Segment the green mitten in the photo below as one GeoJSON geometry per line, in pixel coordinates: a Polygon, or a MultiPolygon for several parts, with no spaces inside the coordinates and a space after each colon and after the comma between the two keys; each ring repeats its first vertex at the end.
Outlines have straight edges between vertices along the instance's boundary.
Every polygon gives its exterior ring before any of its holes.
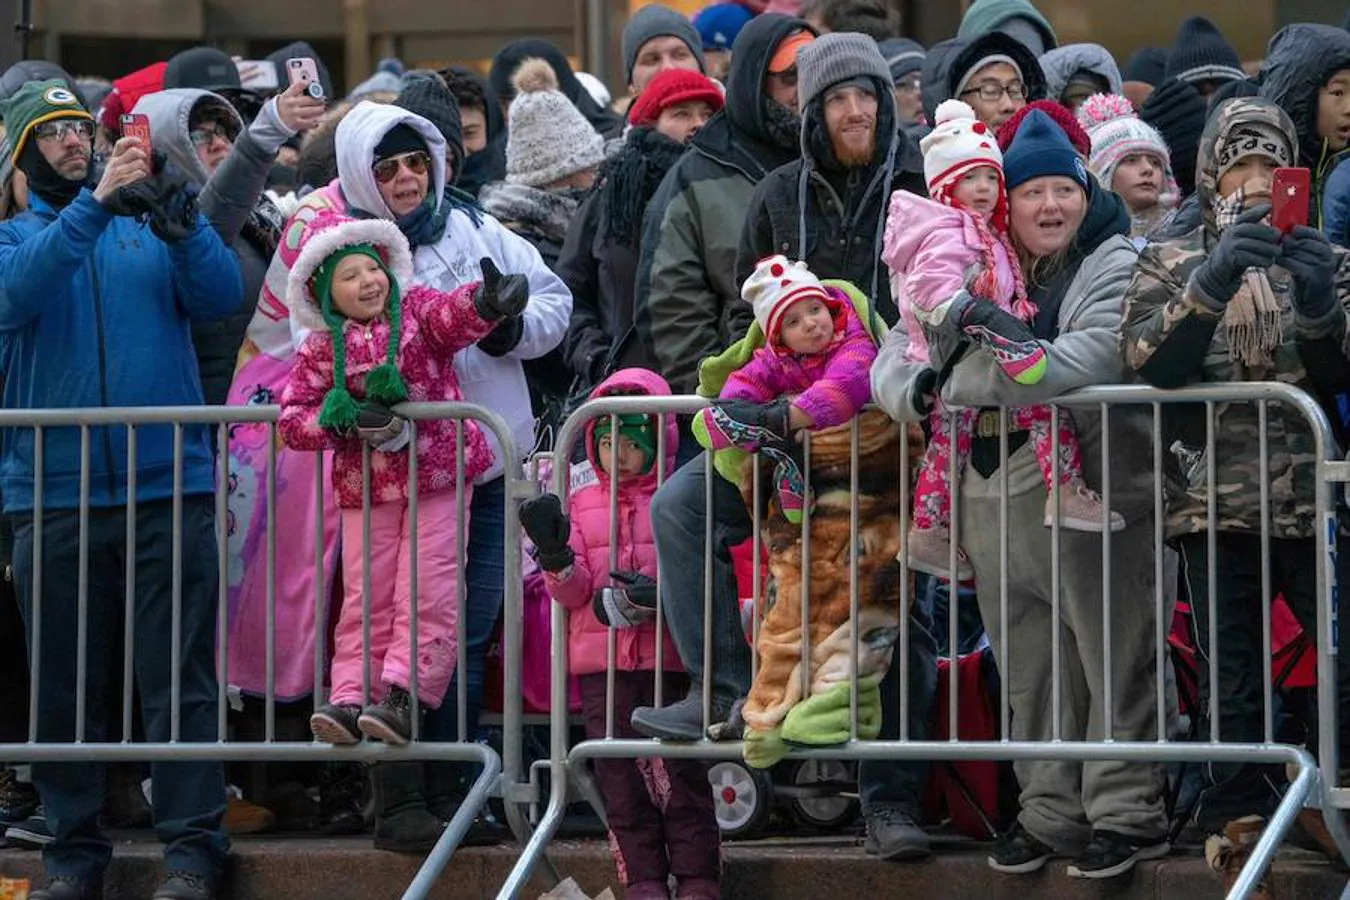
{"type": "MultiPolygon", "coordinates": [[[[795,705],[787,714],[782,725],[782,739],[788,742],[808,746],[830,746],[845,743],[849,738],[849,684],[840,683],[795,705]]],[[[881,722],[880,677],[873,676],[860,679],[858,685],[859,740],[873,740],[879,735],[881,722]]]]}
{"type": "Polygon", "coordinates": [[[789,749],[782,739],[781,726],[768,731],[746,728],[744,733],[743,756],[745,763],[754,769],[768,769],[785,757],[789,749]]]}

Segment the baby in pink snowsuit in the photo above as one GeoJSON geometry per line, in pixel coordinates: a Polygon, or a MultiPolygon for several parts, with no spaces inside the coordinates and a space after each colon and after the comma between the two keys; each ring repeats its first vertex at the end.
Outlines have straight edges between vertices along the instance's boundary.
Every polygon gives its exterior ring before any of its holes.
{"type": "MultiPolygon", "coordinates": [[[[935,129],[921,141],[930,200],[899,190],[892,196],[882,258],[891,270],[893,290],[909,337],[908,352],[911,361],[930,363],[927,335],[951,317],[965,339],[995,356],[1006,376],[1022,384],[1035,384],[1045,375],[1046,354],[1029,327],[1037,309],[1028,298],[1016,252],[1008,236],[1008,210],[1000,150],[994,137],[966,103],[951,99],[938,106],[935,129]]],[[[929,416],[930,436],[915,492],[912,523],[907,542],[909,567],[941,577],[950,575],[952,458],[955,453],[958,478],[968,457],[976,428],[998,434],[998,411],[946,410],[939,402],[929,416]],[[952,440],[953,415],[956,423],[955,445],[952,440]]],[[[1103,530],[1102,500],[1083,482],[1081,451],[1067,414],[1058,417],[1060,526],[1081,531],[1103,530]]],[[[1028,431],[1048,489],[1055,480],[1050,406],[1009,409],[1008,430],[1028,431]]],[[[975,575],[966,556],[958,547],[956,577],[963,581],[975,575]]],[[[1109,524],[1112,531],[1124,528],[1124,519],[1112,511],[1109,524]]],[[[1054,519],[1053,493],[1047,503],[1046,526],[1054,519]]]]}
{"type": "Polygon", "coordinates": [[[462,475],[464,509],[469,506],[472,480],[491,466],[491,450],[476,423],[463,421],[463,456],[456,454],[456,422],[443,419],[419,422],[411,449],[413,427],[389,409],[397,403],[462,400],[452,361],[455,353],[486,335],[500,318],[521,312],[529,297],[524,276],[499,274],[488,260],[483,263],[484,281],[446,293],[421,286],[410,287],[413,261],[407,240],[392,221],[321,214],[304,232],[300,251],[290,271],[286,298],[294,326],[307,332],[281,399],[279,431],[286,444],[296,450],[334,450],[333,480],[342,520],[344,599],[335,634],[331,697],[310,719],[315,738],[334,744],[357,743],[363,734],[393,744],[407,744],[411,733],[411,682],[415,666],[419,705],[433,709],[442,702],[455,666],[456,587],[459,577],[456,481],[462,475]],[[417,452],[416,597],[411,592],[412,545],[409,509],[410,452],[417,452]],[[363,525],[363,455],[369,447],[369,541],[363,525]],[[372,703],[362,708],[364,655],[370,655],[372,703]],[[369,582],[369,646],[363,646],[363,587],[369,582]],[[410,623],[414,602],[417,615],[416,648],[410,623]]]}

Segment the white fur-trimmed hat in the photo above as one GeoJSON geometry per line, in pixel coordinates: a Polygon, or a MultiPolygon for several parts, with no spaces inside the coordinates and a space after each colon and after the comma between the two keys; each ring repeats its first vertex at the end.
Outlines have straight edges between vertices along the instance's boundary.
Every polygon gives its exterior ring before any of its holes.
{"type": "Polygon", "coordinates": [[[953,184],[972,169],[984,166],[992,167],[1002,174],[1003,158],[993,131],[976,117],[973,109],[963,101],[953,99],[942,102],[936,110],[934,130],[919,142],[924,159],[924,172],[930,196],[936,198],[942,195],[946,186],[953,184]]]}
{"type": "Polygon", "coordinates": [[[742,298],[752,306],[755,318],[764,333],[766,340],[772,345],[779,330],[782,317],[795,302],[812,297],[827,301],[830,296],[818,277],[812,273],[804,261],[791,261],[782,255],[774,255],[761,260],[742,286],[742,298]]]}
{"type": "Polygon", "coordinates": [[[413,275],[413,258],[407,239],[393,222],[383,219],[357,219],[334,213],[320,214],[306,226],[301,238],[301,249],[290,269],[287,280],[286,301],[292,321],[306,331],[326,331],[328,327],[320,310],[319,299],[314,296],[310,286],[313,276],[328,258],[343,248],[366,244],[374,246],[392,277],[401,285],[406,284],[413,275]]]}

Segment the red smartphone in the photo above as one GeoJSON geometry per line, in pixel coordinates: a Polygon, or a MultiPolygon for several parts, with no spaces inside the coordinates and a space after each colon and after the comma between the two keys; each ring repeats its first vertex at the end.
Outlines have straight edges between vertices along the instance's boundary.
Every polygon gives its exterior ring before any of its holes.
{"type": "Polygon", "coordinates": [[[130,137],[137,138],[140,142],[141,148],[148,156],[152,151],[150,124],[148,118],[145,114],[126,113],[120,116],[120,124],[123,137],[130,137]]]}
{"type": "Polygon", "coordinates": [[[286,68],[289,84],[302,84],[308,95],[315,99],[324,99],[324,92],[316,64],[313,58],[301,57],[303,58],[291,58],[286,61],[286,68]]]}
{"type": "Polygon", "coordinates": [[[1276,168],[1273,175],[1271,194],[1272,205],[1271,226],[1283,233],[1290,233],[1296,225],[1308,225],[1310,193],[1310,170],[1304,167],[1276,168]]]}

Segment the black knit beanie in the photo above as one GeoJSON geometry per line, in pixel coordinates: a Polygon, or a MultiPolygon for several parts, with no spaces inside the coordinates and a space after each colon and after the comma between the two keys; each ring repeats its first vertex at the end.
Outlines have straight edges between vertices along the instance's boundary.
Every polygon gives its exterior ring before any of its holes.
{"type": "Polygon", "coordinates": [[[463,133],[458,104],[441,77],[437,75],[420,73],[405,77],[404,85],[394,105],[421,116],[431,122],[446,140],[448,149],[453,158],[450,185],[458,178],[464,161],[463,133]]]}
{"type": "Polygon", "coordinates": [[[1140,49],[1130,57],[1122,73],[1122,80],[1126,82],[1138,82],[1150,85],[1155,87],[1164,80],[1169,53],[1165,48],[1146,47],[1140,49]]]}
{"type": "Polygon", "coordinates": [[[1167,78],[1177,78],[1192,83],[1209,80],[1224,81],[1246,78],[1245,72],[1241,69],[1241,61],[1236,52],[1210,20],[1201,16],[1195,16],[1184,21],[1179,28],[1173,47],[1168,57],[1165,72],[1167,78]]]}
{"type": "Polygon", "coordinates": [[[376,146],[374,152],[374,159],[379,160],[405,153],[420,151],[427,152],[428,148],[426,143],[422,136],[410,126],[405,123],[400,123],[388,131],[376,146]]]}

